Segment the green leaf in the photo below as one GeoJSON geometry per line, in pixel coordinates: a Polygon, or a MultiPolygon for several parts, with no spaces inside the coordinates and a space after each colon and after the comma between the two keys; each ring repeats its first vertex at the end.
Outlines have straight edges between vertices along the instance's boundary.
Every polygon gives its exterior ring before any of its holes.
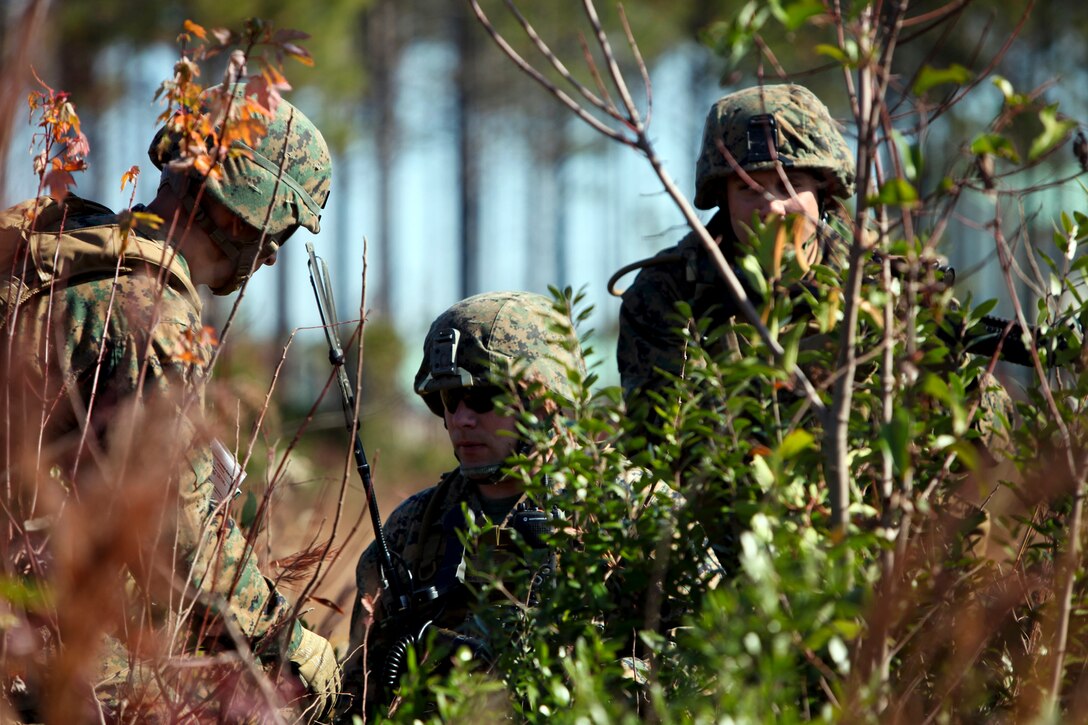
{"type": "Polygon", "coordinates": [[[783,347],[784,351],[782,362],[783,369],[787,371],[792,371],[797,362],[801,339],[806,331],[806,325],[802,324],[797,324],[788,330],[781,343],[783,347]]]}
{"type": "Polygon", "coordinates": [[[1033,100],[1029,95],[1017,92],[1009,81],[1005,78],[1001,76],[995,76],[992,81],[995,86],[1000,90],[1003,96],[1006,106],[1013,107],[1031,106],[1033,100]]]}
{"type": "Polygon", "coordinates": [[[763,491],[768,491],[773,487],[775,476],[768,463],[763,456],[758,455],[753,457],[751,466],[754,479],[763,491]]]}
{"type": "Polygon", "coordinates": [[[954,452],[958,460],[969,470],[977,470],[979,463],[979,454],[974,445],[967,441],[963,440],[958,440],[947,448],[947,452],[954,452]]]}
{"type": "Polygon", "coordinates": [[[51,591],[42,583],[5,576],[0,576],[0,598],[18,607],[33,611],[38,611],[46,609],[52,601],[51,591]]]}
{"type": "Polygon", "coordinates": [[[1050,295],[1055,298],[1060,298],[1063,288],[1063,284],[1062,279],[1057,275],[1051,273],[1048,277],[1050,295]]]}
{"type": "Polygon", "coordinates": [[[779,17],[780,22],[785,26],[787,30],[794,31],[800,29],[808,19],[821,15],[825,12],[825,4],[817,0],[801,0],[789,4],[784,7],[783,17],[779,17]]]}
{"type": "Polygon", "coordinates": [[[905,178],[897,177],[886,181],[880,188],[879,194],[868,199],[870,205],[882,205],[910,207],[918,203],[919,196],[915,188],[905,178]]]}
{"type": "Polygon", "coordinates": [[[950,403],[950,397],[948,385],[939,377],[933,374],[928,374],[925,379],[922,386],[923,391],[937,400],[946,403],[950,403]]]}
{"type": "Polygon", "coordinates": [[[748,282],[762,299],[768,299],[768,294],[767,281],[762,267],[759,260],[753,255],[746,255],[739,262],[741,268],[746,274],[748,282]]]}
{"type": "Polygon", "coordinates": [[[997,299],[989,299],[970,309],[966,316],[966,321],[969,327],[991,312],[997,305],[997,299]]]}
{"type": "Polygon", "coordinates": [[[1010,139],[1000,134],[980,134],[973,140],[970,146],[971,152],[976,155],[988,153],[998,157],[1006,159],[1014,163],[1019,163],[1019,155],[1010,139]]]}
{"type": "Polygon", "coordinates": [[[840,63],[849,67],[857,67],[859,55],[858,47],[855,41],[847,39],[842,48],[837,46],[826,44],[819,44],[814,48],[818,54],[827,56],[840,63]]]}
{"type": "Polygon", "coordinates": [[[920,149],[915,145],[911,145],[903,134],[897,130],[892,130],[891,137],[898,150],[905,177],[912,182],[918,179],[921,158],[920,149]]]}
{"type": "Polygon", "coordinates": [[[1002,76],[998,75],[994,75],[991,82],[1001,91],[1006,101],[1007,101],[1016,94],[1012,83],[1002,76]]]}
{"type": "Polygon", "coordinates": [[[1077,127],[1077,121],[1058,117],[1058,104],[1053,104],[1042,109],[1039,113],[1039,119],[1043,126],[1043,131],[1033,140],[1029,150],[1028,159],[1034,161],[1062,143],[1067,136],[1077,127]]]}
{"type": "Polygon", "coordinates": [[[930,89],[938,85],[949,84],[962,85],[970,81],[973,76],[970,70],[959,64],[953,64],[947,68],[939,69],[926,65],[920,72],[913,88],[913,92],[917,95],[923,95],[930,89]]]}
{"type": "Polygon", "coordinates": [[[911,438],[910,433],[910,420],[907,411],[900,407],[896,407],[891,421],[883,426],[880,435],[880,444],[892,458],[896,472],[906,471],[910,464],[909,447],[911,438]]]}
{"type": "Polygon", "coordinates": [[[795,456],[801,452],[814,446],[815,440],[812,434],[805,430],[797,429],[788,434],[782,442],[777,451],[778,456],[783,460],[791,458],[795,456]]]}

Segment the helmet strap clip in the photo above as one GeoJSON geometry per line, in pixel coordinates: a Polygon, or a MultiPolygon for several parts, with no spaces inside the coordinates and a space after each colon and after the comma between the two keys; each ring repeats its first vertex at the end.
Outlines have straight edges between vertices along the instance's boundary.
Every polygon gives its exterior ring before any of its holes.
{"type": "Polygon", "coordinates": [[[458,376],[458,368],[457,354],[460,338],[460,331],[453,327],[440,330],[435,336],[430,355],[430,362],[431,374],[436,377],[443,376],[458,376]]]}
{"type": "Polygon", "coordinates": [[[742,165],[746,167],[749,165],[770,162],[778,159],[778,128],[776,119],[773,114],[758,114],[749,118],[747,126],[747,155],[742,165]]]}

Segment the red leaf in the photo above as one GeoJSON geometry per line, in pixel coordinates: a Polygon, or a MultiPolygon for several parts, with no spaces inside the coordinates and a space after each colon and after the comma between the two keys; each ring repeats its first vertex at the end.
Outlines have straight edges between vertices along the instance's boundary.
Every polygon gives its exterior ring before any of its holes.
{"type": "Polygon", "coordinates": [[[121,190],[123,191],[129,183],[135,184],[140,173],[140,167],[134,164],[130,169],[123,174],[121,180],[121,190]]]}
{"type": "Polygon", "coordinates": [[[83,157],[89,154],[89,142],[86,136],[79,131],[74,138],[70,138],[66,141],[67,147],[67,155],[77,157],[83,157]]]}
{"type": "Polygon", "coordinates": [[[314,61],[308,51],[292,43],[285,43],[283,46],[284,51],[290,56],[307,66],[314,66],[314,61]]]}
{"type": "Polygon", "coordinates": [[[69,192],[69,187],[77,185],[71,173],[65,170],[54,170],[47,173],[43,180],[44,185],[50,188],[50,194],[55,200],[59,202],[63,201],[69,192]]]}

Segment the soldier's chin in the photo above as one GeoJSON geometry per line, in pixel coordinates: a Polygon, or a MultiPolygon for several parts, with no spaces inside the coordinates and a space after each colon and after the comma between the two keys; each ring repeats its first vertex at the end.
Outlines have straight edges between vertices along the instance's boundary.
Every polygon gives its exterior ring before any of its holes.
{"type": "Polygon", "coordinates": [[[217,296],[225,296],[233,293],[244,286],[253,273],[259,266],[256,262],[255,256],[248,266],[242,262],[236,265],[230,278],[216,286],[209,286],[210,291],[217,296]]]}
{"type": "Polygon", "coordinates": [[[209,288],[212,294],[219,297],[237,292],[242,285],[249,279],[249,274],[235,274],[233,277],[222,284],[209,288]]]}

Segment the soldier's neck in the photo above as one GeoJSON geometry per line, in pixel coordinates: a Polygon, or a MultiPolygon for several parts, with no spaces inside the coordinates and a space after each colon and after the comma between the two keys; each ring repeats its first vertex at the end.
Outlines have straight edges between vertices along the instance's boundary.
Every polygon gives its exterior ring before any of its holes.
{"type": "Polygon", "coordinates": [[[522,493],[522,489],[521,482],[512,478],[508,477],[495,483],[483,484],[479,483],[475,484],[477,492],[482,499],[497,499],[508,498],[522,493]]]}

